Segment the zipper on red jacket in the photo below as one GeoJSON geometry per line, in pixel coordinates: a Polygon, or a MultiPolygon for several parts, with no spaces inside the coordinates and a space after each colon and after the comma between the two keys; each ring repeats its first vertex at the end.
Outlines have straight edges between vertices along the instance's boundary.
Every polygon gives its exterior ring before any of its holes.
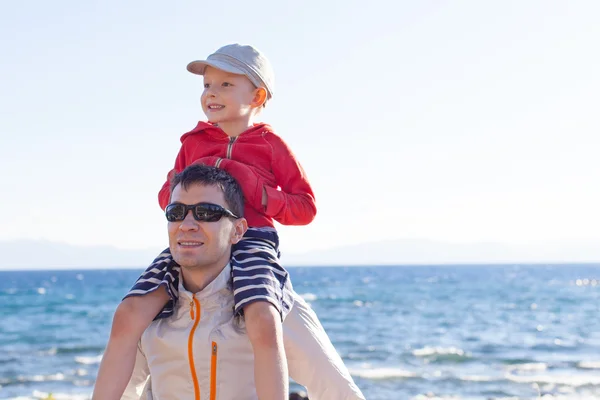
{"type": "Polygon", "coordinates": [[[200,320],[200,316],[201,308],[199,302],[194,296],[190,302],[190,317],[194,322],[189,334],[188,341],[188,360],[194,388],[194,400],[200,400],[200,389],[195,367],[194,361],[193,348],[193,342],[194,334],[200,320]]]}
{"type": "Polygon", "coordinates": [[[235,141],[236,141],[237,137],[230,137],[230,138],[227,150],[226,157],[226,158],[231,159],[232,148],[235,141]]]}
{"type": "Polygon", "coordinates": [[[216,400],[216,386],[217,364],[217,343],[213,341],[212,344],[211,365],[210,388],[210,400],[216,400]]]}

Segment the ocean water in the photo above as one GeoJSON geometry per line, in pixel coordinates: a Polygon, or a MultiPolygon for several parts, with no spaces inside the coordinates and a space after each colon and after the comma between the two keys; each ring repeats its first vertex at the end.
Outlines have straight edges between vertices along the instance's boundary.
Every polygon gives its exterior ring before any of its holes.
{"type": "MultiPolygon", "coordinates": [[[[393,267],[329,267],[289,268],[295,289],[311,304],[366,397],[371,400],[396,399],[600,399],[600,269],[599,265],[411,266],[393,267]]],[[[121,297],[139,274],[138,270],[87,270],[83,271],[34,271],[0,272],[0,399],[40,399],[52,393],[55,399],[88,399],[107,337],[113,312],[121,297]]]]}

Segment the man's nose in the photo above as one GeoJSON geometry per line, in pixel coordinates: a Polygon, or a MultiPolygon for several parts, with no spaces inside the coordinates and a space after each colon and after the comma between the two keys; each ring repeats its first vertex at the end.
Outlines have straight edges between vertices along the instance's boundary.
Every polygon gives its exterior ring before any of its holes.
{"type": "Polygon", "coordinates": [[[184,219],[181,223],[180,228],[182,230],[197,230],[198,228],[198,223],[194,218],[192,212],[192,210],[188,210],[187,214],[184,219]]]}

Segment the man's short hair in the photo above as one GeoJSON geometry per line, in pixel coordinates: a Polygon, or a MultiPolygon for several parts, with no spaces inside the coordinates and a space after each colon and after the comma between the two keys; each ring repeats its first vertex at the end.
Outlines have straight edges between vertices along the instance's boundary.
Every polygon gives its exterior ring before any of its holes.
{"type": "Polygon", "coordinates": [[[218,168],[201,164],[192,164],[179,173],[174,175],[171,179],[170,186],[170,192],[172,193],[175,187],[180,184],[185,191],[191,184],[199,184],[207,186],[215,186],[221,189],[224,195],[227,206],[236,216],[244,217],[244,196],[240,185],[230,174],[223,170],[218,168]]]}

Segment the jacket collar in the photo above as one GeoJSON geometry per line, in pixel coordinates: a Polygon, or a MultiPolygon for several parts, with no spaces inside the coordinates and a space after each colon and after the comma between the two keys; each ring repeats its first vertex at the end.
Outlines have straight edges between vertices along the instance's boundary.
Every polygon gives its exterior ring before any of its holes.
{"type": "MultiPolygon", "coordinates": [[[[184,134],[181,138],[182,144],[187,137],[197,134],[204,133],[215,139],[219,140],[228,141],[229,137],[223,130],[216,125],[205,121],[200,121],[193,130],[184,134]]],[[[262,135],[266,131],[272,132],[272,128],[268,124],[262,123],[257,123],[239,135],[238,138],[244,138],[253,136],[262,135]]]]}
{"type": "Polygon", "coordinates": [[[202,301],[216,295],[225,289],[229,289],[231,280],[231,267],[229,262],[223,269],[218,276],[203,289],[197,293],[193,293],[187,290],[183,285],[183,279],[179,279],[179,294],[180,300],[191,300],[194,296],[197,300],[202,301]]]}

